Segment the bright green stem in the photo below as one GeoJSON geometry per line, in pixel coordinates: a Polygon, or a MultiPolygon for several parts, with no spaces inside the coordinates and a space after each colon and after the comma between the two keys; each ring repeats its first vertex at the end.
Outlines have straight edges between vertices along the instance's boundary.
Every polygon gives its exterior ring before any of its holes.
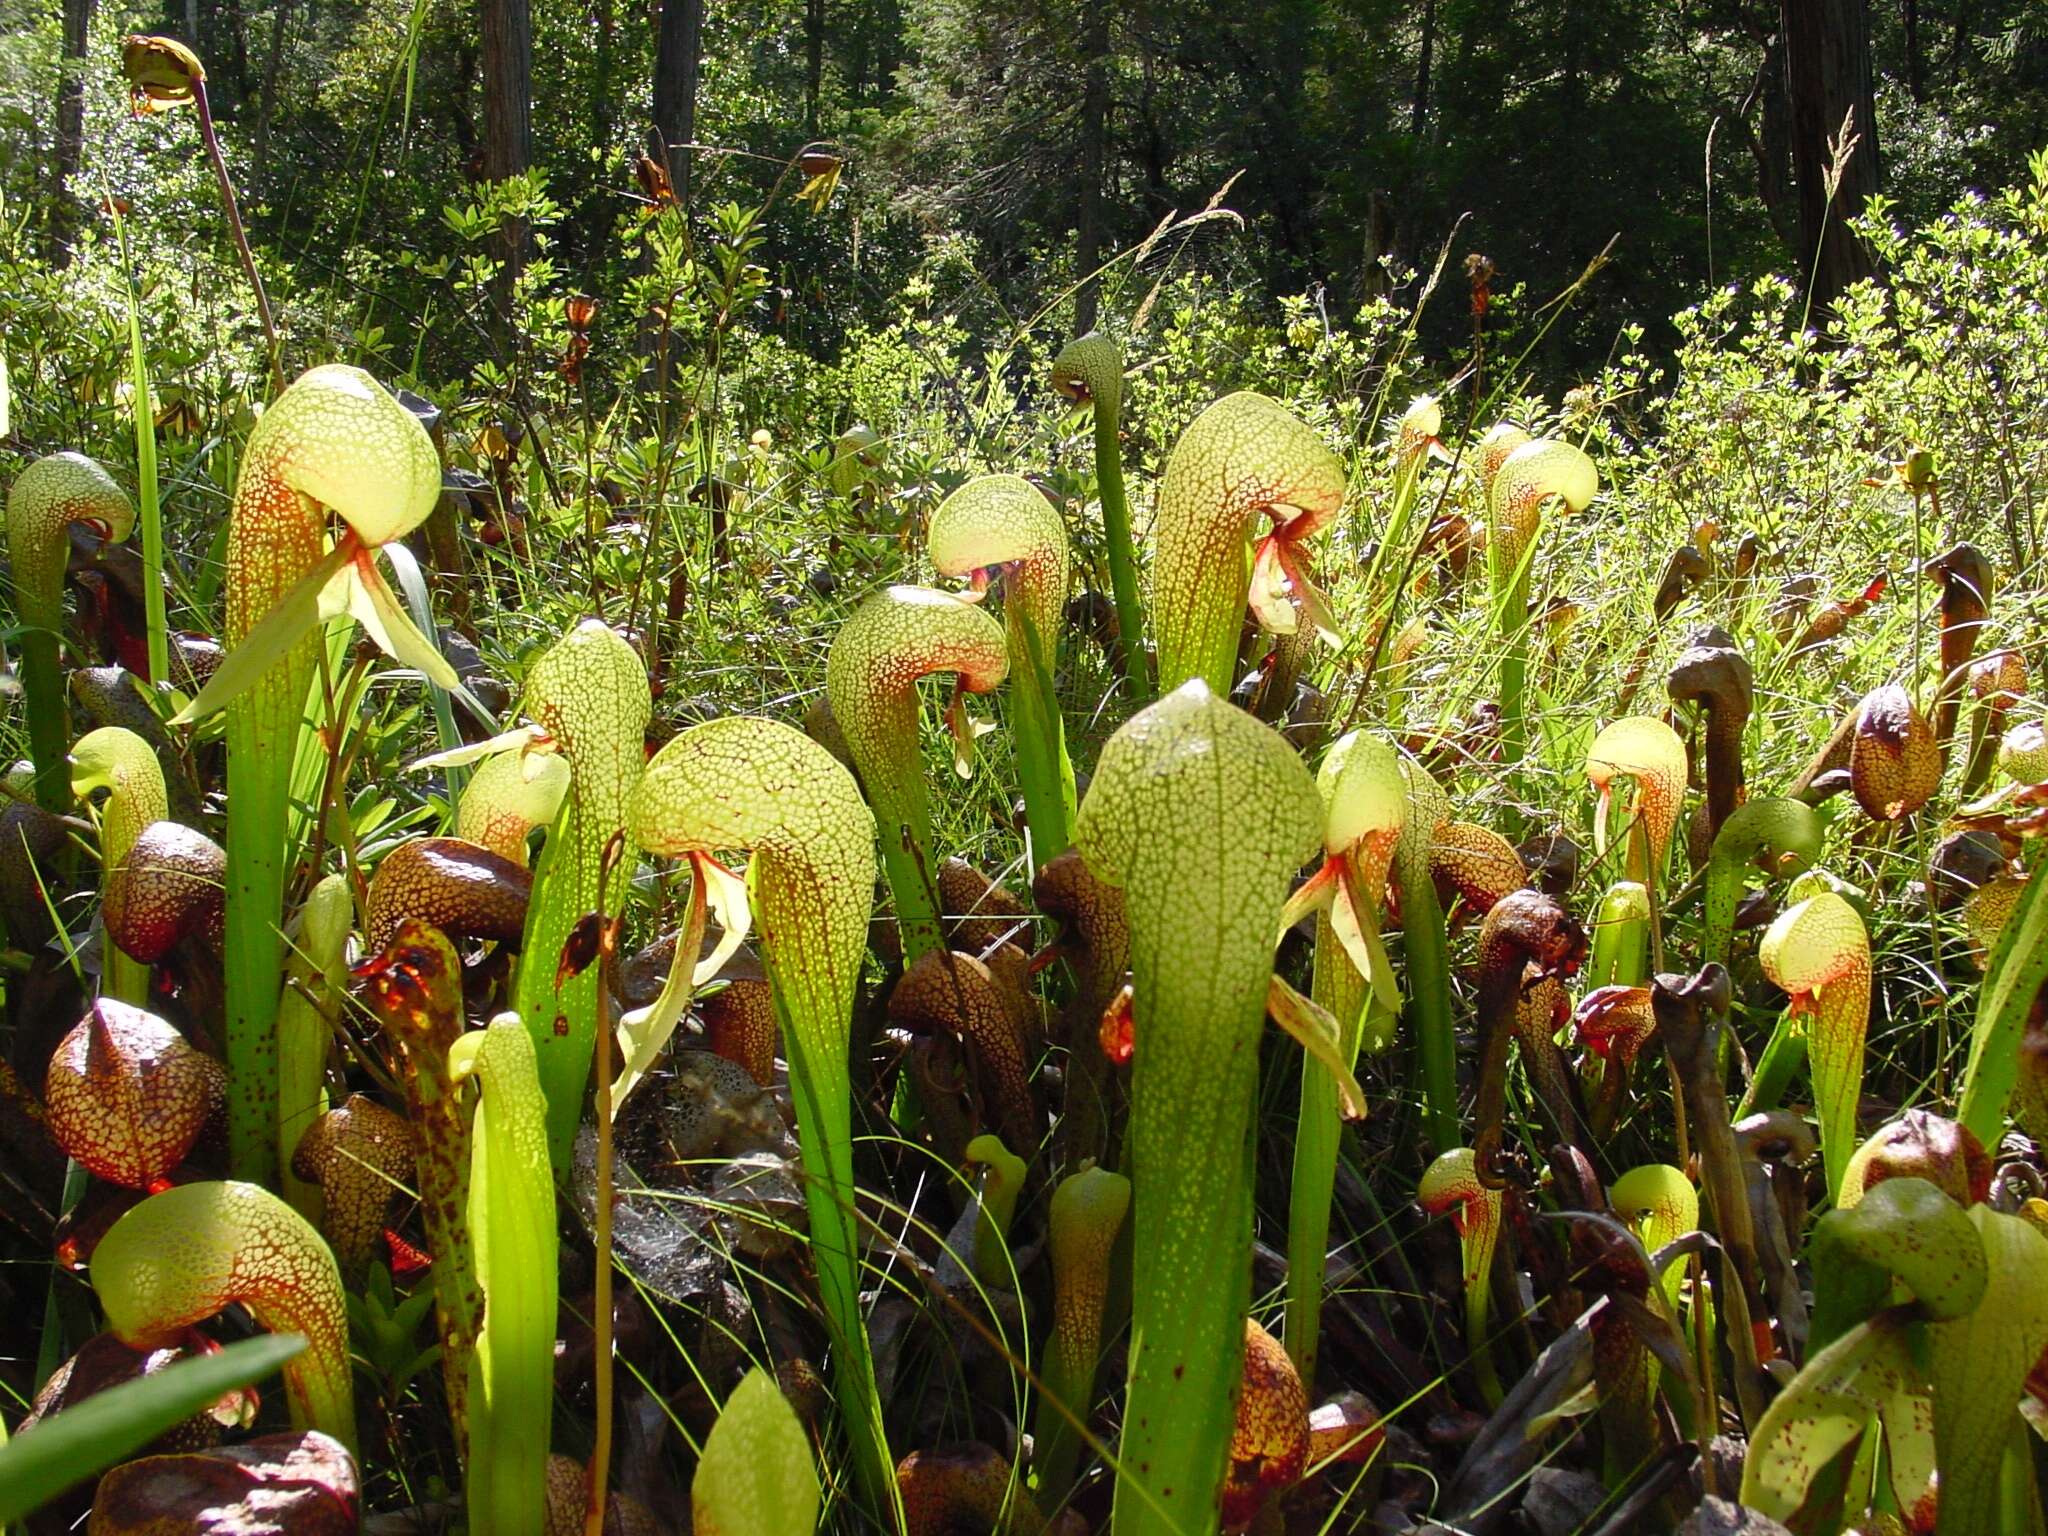
{"type": "Polygon", "coordinates": [[[1374,631],[1391,621],[1396,593],[1385,591],[1384,579],[1390,562],[1406,560],[1408,531],[1418,496],[1422,471],[1442,424],[1441,408],[1433,396],[1418,397],[1404,413],[1394,444],[1395,473],[1388,500],[1388,509],[1367,574],[1367,589],[1376,605],[1373,617],[1374,631]]]}
{"type": "Polygon", "coordinates": [[[1423,1084],[1426,1131],[1432,1146],[1440,1156],[1459,1144],[1463,1135],[1458,1108],[1455,1032],[1450,1007],[1452,991],[1446,921],[1429,866],[1430,845],[1437,824],[1448,815],[1448,803],[1441,789],[1418,764],[1404,759],[1403,771],[1409,790],[1409,809],[1391,867],[1400,909],[1406,988],[1404,1011],[1417,1052],[1423,1084]]]}
{"type": "Polygon", "coordinates": [[[1121,1174],[1091,1166],[1066,1178],[1053,1195],[1048,1223],[1054,1290],[1054,1317],[1042,1367],[1042,1386],[1035,1419],[1033,1464],[1042,1505],[1049,1509],[1062,1505],[1071,1490],[1083,1442],[1074,1420],[1085,1424],[1092,1408],[1116,1240],[1129,1209],[1131,1185],[1121,1174]]]}
{"type": "MultiPolygon", "coordinates": [[[[1346,1073],[1353,1068],[1369,1024],[1383,1049],[1386,1029],[1399,1014],[1399,999],[1378,930],[1389,866],[1410,809],[1399,755],[1385,739],[1353,731],[1334,744],[1318,772],[1318,788],[1324,802],[1324,868],[1303,891],[1318,891],[1312,998],[1338,1022],[1337,1055],[1346,1073]]],[[[1285,1318],[1286,1348],[1305,1387],[1314,1388],[1323,1283],[1341,1125],[1337,1084],[1330,1073],[1309,1067],[1303,1070],[1290,1190],[1288,1294],[1285,1318]]]]}
{"type": "Polygon", "coordinates": [[[1057,510],[1031,482],[1014,475],[987,475],[969,482],[947,498],[933,515],[926,539],[936,571],[948,577],[978,576],[993,569],[1002,572],[1012,722],[1019,776],[1028,818],[1032,873],[1071,844],[1076,807],[1075,782],[1067,753],[1056,683],[1070,556],[1065,529],[1057,510]]]}
{"type": "Polygon", "coordinates": [[[66,758],[71,734],[61,656],[62,586],[69,555],[69,525],[79,523],[99,529],[109,542],[125,539],[133,526],[133,506],[103,468],[85,455],[65,451],[38,459],[21,472],[10,489],[6,509],[7,548],[21,627],[19,634],[20,671],[38,805],[60,815],[72,807],[66,758]]]}
{"type": "Polygon", "coordinates": [[[1122,355],[1114,340],[1092,331],[1067,343],[1053,365],[1053,386],[1065,395],[1091,402],[1096,474],[1124,673],[1134,706],[1144,704],[1151,696],[1149,670],[1144,643],[1144,613],[1138,584],[1135,551],[1121,458],[1120,421],[1122,355]]]}
{"type": "Polygon", "coordinates": [[[483,1321],[484,1303],[477,1281],[471,1226],[472,1115],[461,1086],[450,1073],[450,1052],[465,1029],[460,960],[442,931],[427,924],[407,918],[383,955],[366,964],[365,1002],[404,1059],[409,1118],[419,1139],[416,1164],[423,1222],[431,1256],[443,1379],[458,1447],[468,1444],[470,1358],[483,1321]]]}
{"type": "Polygon", "coordinates": [[[876,1508],[889,1509],[895,1487],[859,1291],[859,1253],[852,1160],[850,1065],[851,1019],[865,948],[873,887],[875,822],[850,774],[823,748],[790,727],[766,720],[727,716],[683,731],[651,759],[631,801],[630,834],[641,849],[670,857],[751,848],[748,885],[789,1069],[799,1128],[810,1225],[810,1249],[836,1362],[838,1404],[854,1448],[856,1475],[876,1508]]]}
{"type": "MultiPolygon", "coordinates": [[[[1284,1332],[1287,1349],[1305,1386],[1313,1388],[1318,1352],[1323,1281],[1341,1129],[1336,1084],[1330,1074],[1307,1062],[1302,1073],[1291,1179],[1288,1224],[1288,1285],[1284,1332]]],[[[1318,916],[1311,997],[1339,1021],[1338,1053],[1347,1067],[1355,1064],[1361,1035],[1360,1014],[1366,1003],[1364,981],[1336,941],[1327,912],[1318,916]]]]}
{"type": "MultiPolygon", "coordinates": [[[[302,585],[325,558],[327,511],[335,511],[367,545],[381,544],[423,521],[439,497],[439,459],[418,420],[363,371],[337,365],[314,369],[282,393],[261,416],[244,452],[228,537],[224,632],[231,656],[290,595],[303,598],[302,585]]],[[[274,1183],[278,1134],[276,1023],[285,955],[282,931],[292,773],[302,716],[314,675],[319,634],[309,617],[268,660],[268,666],[228,705],[226,934],[224,953],[230,1168],[238,1178],[274,1183]]]]}
{"type": "Polygon", "coordinates": [[[141,1201],[113,1224],[94,1251],[90,1276],[111,1330],[133,1348],[153,1347],[239,1302],[266,1331],[305,1335],[309,1348],[282,1368],[294,1427],[322,1431],[354,1450],[356,1441],[346,1308],[337,1262],[318,1232],[287,1204],[257,1185],[230,1181],[180,1185],[141,1201]]]}
{"type": "Polygon", "coordinates": [[[279,1159],[286,1196],[307,1219],[314,1220],[322,1199],[319,1185],[301,1180],[291,1171],[293,1154],[301,1137],[325,1109],[324,1071],[346,980],[346,944],[355,913],[346,877],[338,873],[325,876],[309,894],[301,910],[299,928],[287,967],[292,982],[281,999],[278,1018],[279,1092],[279,1159]]]}
{"type": "Polygon", "coordinates": [[[589,1081],[597,1027],[599,971],[594,964],[557,983],[563,947],[579,920],[602,907],[615,912],[622,890],[601,890],[607,846],[626,825],[628,801],[642,771],[652,700],[644,663],[624,638],[597,619],[585,619],[536,660],[527,677],[524,711],[548,733],[570,764],[570,791],[538,860],[515,984],[514,1008],[532,1035],[547,1101],[550,1154],[557,1174],[566,1172],[589,1081]]]}
{"type": "Polygon", "coordinates": [[[142,326],[142,296],[118,212],[114,218],[126,278],[132,424],[136,449],[138,494],[141,506],[141,565],[144,599],[148,681],[159,684],[176,683],[170,673],[168,624],[165,605],[162,512],[158,483],[156,428],[146,346],[142,326]]]}
{"type": "Polygon", "coordinates": [[[1327,516],[1343,503],[1346,485],[1343,465],[1308,425],[1269,398],[1241,391],[1214,402],[1186,429],[1169,458],[1157,512],[1152,608],[1158,642],[1160,689],[1165,693],[1196,677],[1222,698],[1233,688],[1238,641],[1250,594],[1252,567],[1247,535],[1262,520],[1295,510],[1327,516]]]}
{"type": "Polygon", "coordinates": [[[1497,580],[1500,644],[1501,737],[1503,759],[1510,764],[1518,763],[1527,755],[1528,725],[1524,710],[1528,661],[1528,570],[1524,563],[1508,578],[1503,592],[1497,580]]]}
{"type": "Polygon", "coordinates": [[[942,945],[919,721],[918,679],[932,673],[955,673],[966,692],[987,692],[1003,681],[1008,669],[1008,645],[1002,630],[977,606],[946,593],[911,586],[892,586],[870,598],[843,626],[828,655],[827,694],[879,825],[884,868],[900,925],[904,966],[942,945]]]}
{"type": "Polygon", "coordinates": [[[1618,881],[1604,893],[1597,908],[1584,987],[1587,992],[1607,985],[1640,986],[1648,979],[1651,906],[1648,889],[1638,881],[1618,881]]]}
{"type": "Polygon", "coordinates": [[[1750,1084],[1738,1106],[1740,1116],[1765,1112],[1779,1107],[1789,1086],[1806,1060],[1808,1049],[1808,1028],[1805,1020],[1789,1010],[1781,1015],[1755,1064],[1750,1084]]]}
{"type": "Polygon", "coordinates": [[[1139,713],[1106,744],[1080,818],[1076,843],[1096,877],[1123,890],[1131,937],[1136,1042],[1129,1141],[1134,1188],[1131,1368],[1112,1527],[1115,1536],[1195,1536],[1214,1531],[1240,1376],[1247,1309],[1257,1043],[1265,1014],[1277,922],[1288,880],[1317,845],[1322,810],[1309,774],[1281,737],[1218,697],[1197,677],[1139,713]]]}
{"type": "Polygon", "coordinates": [[[1813,808],[1797,800],[1768,797],[1747,802],[1729,816],[1713,843],[1704,882],[1704,918],[1703,955],[1705,962],[1727,965],[1746,868],[1757,867],[1773,878],[1788,878],[1803,872],[1818,857],[1822,836],[1821,822],[1813,808]]]}
{"type": "Polygon", "coordinates": [[[1010,632],[1012,725],[1016,737],[1017,765],[1030,831],[1030,860],[1033,873],[1070,845],[1077,810],[1075,778],[1065,745],[1063,723],[1054,682],[1052,647],[1032,645],[1025,626],[1012,619],[1005,625],[1010,632]]]}
{"type": "Polygon", "coordinates": [[[1143,608],[1138,586],[1135,550],[1122,466],[1118,416],[1114,403],[1106,409],[1099,399],[1094,408],[1094,444],[1098,486],[1125,677],[1134,698],[1141,701],[1149,696],[1149,678],[1143,631],[1143,608]]]}
{"type": "Polygon", "coordinates": [[[53,628],[27,627],[18,635],[19,672],[28,727],[30,757],[36,768],[34,784],[37,803],[44,809],[60,815],[70,809],[70,795],[64,790],[63,764],[70,731],[58,633],[53,628]]]}
{"type": "MultiPolygon", "coordinates": [[[[1858,1141],[1856,1115],[1862,1081],[1871,985],[1871,953],[1862,918],[1847,900],[1830,892],[1810,897],[1784,912],[1769,928],[1759,949],[1764,973],[1791,996],[1793,1009],[1813,1015],[1808,1049],[1829,1199],[1839,1202],[1843,1175],[1858,1141]]],[[[1779,1031],[1791,1049],[1789,1021],[1781,1020],[1779,1031]]],[[[1761,1099],[1762,1080],[1754,1108],[1774,1107],[1761,1099]]],[[[1782,1069],[1771,1059],[1774,1076],[1782,1069]]]]}
{"type": "Polygon", "coordinates": [[[1401,908],[1405,971],[1409,979],[1405,1002],[1420,1062],[1425,1100],[1425,1120],[1431,1145],[1446,1150],[1457,1143],[1462,1134],[1457,1105],[1455,1032],[1450,1010],[1448,939],[1444,913],[1427,867],[1417,861],[1397,859],[1396,876],[1401,908]]]}
{"type": "Polygon", "coordinates": [[[475,1240],[475,1275],[484,1297],[483,1325],[469,1363],[468,1401],[471,1405],[465,1495],[472,1528],[516,1536],[537,1536],[547,1527],[546,1470],[553,1399],[559,1255],[547,1135],[548,1103],[541,1086],[531,1037],[516,1015],[506,1013],[457,1041],[449,1059],[452,1078],[475,1075],[482,1088],[475,1109],[466,1223],[475,1240]]]}
{"type": "MultiPolygon", "coordinates": [[[[125,861],[144,827],[169,815],[167,790],[160,762],[148,741],[122,726],[96,728],[80,739],[72,753],[70,791],[82,799],[101,788],[110,791],[100,814],[101,898],[125,861]]],[[[150,1003],[150,968],[107,940],[103,945],[102,994],[143,1008],[150,1003]]]]}
{"type": "Polygon", "coordinates": [[[1544,502],[1557,498],[1572,513],[1583,511],[1598,491],[1598,476],[1593,463],[1579,448],[1557,440],[1537,439],[1523,442],[1501,461],[1488,488],[1488,559],[1501,646],[1501,720],[1503,757],[1516,764],[1526,755],[1528,732],[1524,703],[1527,665],[1529,575],[1544,502]]]}

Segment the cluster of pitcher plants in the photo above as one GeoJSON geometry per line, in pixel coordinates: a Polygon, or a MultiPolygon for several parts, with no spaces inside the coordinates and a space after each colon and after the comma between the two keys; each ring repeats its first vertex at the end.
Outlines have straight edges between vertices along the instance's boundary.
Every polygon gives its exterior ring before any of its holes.
{"type": "MultiPolygon", "coordinates": [[[[1932,663],[1875,677],[1794,779],[1753,781],[1755,697],[1834,657],[1879,592],[1780,588],[1760,540],[1709,527],[1669,556],[1625,684],[1580,743],[1545,707],[1579,592],[1545,561],[1545,525],[1598,507],[1600,469],[1574,442],[1415,400],[1353,464],[1275,400],[1231,393],[1187,426],[1138,517],[1124,486],[1119,347],[1089,334],[1060,353],[1046,395],[1093,413],[1094,499],[1065,507],[1018,475],[970,478],[917,530],[932,584],[881,586],[853,608],[792,717],[663,721],[643,634],[587,617],[526,660],[513,688],[452,659],[433,616],[434,523],[467,493],[437,447],[435,412],[350,366],[315,367],[272,399],[240,454],[216,643],[165,629],[161,533],[90,457],[52,452],[14,478],[5,517],[25,743],[0,818],[15,1067],[6,1084],[9,1161],[56,1216],[40,1395],[0,1462],[0,1522],[197,1531],[224,1505],[289,1513],[290,1530],[355,1530],[366,1505],[485,1533],[685,1529],[649,1466],[686,1466],[695,1531],[1162,1532],[1501,1527],[1562,1445],[1585,1530],[1670,1529],[1709,1497],[1746,1505],[1755,1530],[2042,1530],[2034,1428],[2048,1405],[2048,1201],[2024,1132],[2048,1135],[2048,747],[1990,559],[1966,541],[1922,562],[1932,663]],[[1874,1030],[1904,1028],[1873,984],[1873,892],[1838,871],[1885,849],[1927,921],[1899,931],[1965,1000],[1967,1067],[1901,1112],[1865,1083],[1874,1030]],[[414,779],[439,825],[367,836],[348,792],[372,691],[426,690],[414,779]],[[1433,611],[1484,604],[1492,698],[1469,722],[1426,721],[1433,611]],[[940,839],[975,776],[1017,786],[1006,871],[977,868],[940,839]],[[1360,1235],[1359,1127],[1392,1119],[1419,1172],[1406,1205],[1360,1235]],[[1356,1301],[1372,1285],[1432,1295],[1429,1251],[1453,1289],[1419,1346],[1356,1301]],[[1084,639],[1069,606],[1105,572],[1107,625],[1084,639]],[[1474,768],[1503,792],[1466,819],[1451,792],[1474,768]],[[445,1476],[409,1474],[403,1446],[446,1447],[445,1476]],[[1077,698],[1084,646],[1099,649],[1104,697],[1077,698]],[[1286,1165],[1284,1215],[1257,1198],[1272,1158],[1286,1165]]],[[[1890,470],[1902,505],[1938,495],[1938,457],[1920,449],[1890,470]]]]}

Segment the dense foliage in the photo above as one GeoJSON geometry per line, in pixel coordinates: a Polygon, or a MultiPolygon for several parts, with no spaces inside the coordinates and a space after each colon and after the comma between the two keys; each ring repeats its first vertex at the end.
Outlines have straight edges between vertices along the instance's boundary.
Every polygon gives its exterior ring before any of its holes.
{"type": "Polygon", "coordinates": [[[59,24],[37,12],[0,44],[0,479],[8,486],[0,811],[0,1421],[0,1524],[164,1532],[264,1509],[292,1530],[1109,1532],[1730,1529],[1702,1499],[1741,1500],[1755,1532],[2043,1530],[2038,1426],[2048,1422],[2048,771],[2039,680],[2048,670],[2048,178],[2039,20],[2023,5],[1931,5],[1865,18],[1873,120],[1836,145],[1817,237],[1803,225],[1790,16],[1751,6],[1170,6],[919,0],[695,9],[701,68],[676,119],[670,7],[329,9],[191,10],[199,54],[121,34],[168,21],[71,6],[84,132],[63,187],[59,24]],[[532,141],[510,177],[489,91],[508,19],[531,34],[532,141]],[[689,134],[641,155],[649,115],[689,134]]]}

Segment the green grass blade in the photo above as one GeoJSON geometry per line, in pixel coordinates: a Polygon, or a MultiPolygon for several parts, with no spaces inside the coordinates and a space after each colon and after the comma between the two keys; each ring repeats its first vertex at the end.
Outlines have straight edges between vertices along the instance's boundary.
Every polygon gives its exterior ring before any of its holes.
{"type": "Polygon", "coordinates": [[[229,1345],[214,1354],[183,1360],[155,1374],[113,1387],[57,1414],[0,1448],[0,1524],[25,1516],[76,1483],[123,1460],[178,1423],[207,1407],[226,1393],[263,1379],[306,1349],[308,1340],[297,1334],[264,1335],[229,1345]]]}

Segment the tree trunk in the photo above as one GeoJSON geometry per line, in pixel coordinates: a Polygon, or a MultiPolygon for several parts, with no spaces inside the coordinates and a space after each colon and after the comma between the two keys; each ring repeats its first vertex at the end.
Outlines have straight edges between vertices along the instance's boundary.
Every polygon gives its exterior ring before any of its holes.
{"type": "Polygon", "coordinates": [[[665,156],[672,183],[679,198],[686,198],[691,158],[688,147],[693,141],[703,18],[703,0],[661,0],[652,96],[652,113],[655,141],[651,154],[665,156]]]}
{"type": "Polygon", "coordinates": [[[1785,93],[1784,44],[1782,35],[1773,34],[1766,42],[1752,90],[1730,118],[1747,145],[1755,164],[1757,191],[1773,230],[1789,254],[1798,252],[1797,213],[1791,175],[1789,111],[1785,93]],[[1760,108],[1759,124],[1750,124],[1749,113],[1760,108]]]}
{"type": "Polygon", "coordinates": [[[249,66],[247,23],[242,0],[226,0],[224,17],[227,27],[232,78],[235,84],[233,112],[224,116],[226,120],[234,120],[254,94],[249,66]]]}
{"type": "Polygon", "coordinates": [[[1076,242],[1076,277],[1082,281],[1076,295],[1075,332],[1082,335],[1096,328],[1100,282],[1092,275],[1101,259],[1104,220],[1103,189],[1107,155],[1108,77],[1110,34],[1110,0],[1089,0],[1083,45],[1084,71],[1080,157],[1080,192],[1076,242]]]}
{"type": "Polygon", "coordinates": [[[819,132],[825,22],[824,0],[806,0],[805,13],[806,84],[805,93],[805,122],[807,135],[815,139],[819,132]]]}
{"type": "Polygon", "coordinates": [[[253,149],[253,175],[260,183],[267,169],[270,132],[274,121],[285,41],[288,33],[293,0],[278,0],[272,19],[268,50],[264,71],[253,149]]]}
{"type": "Polygon", "coordinates": [[[69,263],[72,238],[76,228],[76,206],[69,183],[81,166],[85,107],[85,63],[95,0],[64,0],[62,15],[62,49],[56,108],[56,138],[48,229],[50,261],[60,267],[69,263]]]}
{"type": "Polygon", "coordinates": [[[1801,265],[1810,281],[1814,307],[1828,308],[1847,285],[1874,272],[1871,256],[1847,226],[1880,184],[1866,0],[1782,0],[1780,14],[1784,46],[1792,164],[1798,192],[1801,265]],[[1859,141],[1841,169],[1839,184],[1829,189],[1835,163],[1828,142],[1844,133],[1844,122],[1859,141]]]}
{"type": "Polygon", "coordinates": [[[1436,25],[1436,0],[1424,0],[1420,25],[1420,38],[1415,85],[1411,109],[1411,134],[1417,137],[1421,135],[1428,116],[1436,25]]]}
{"type": "Polygon", "coordinates": [[[1169,148],[1156,110],[1157,76],[1154,59],[1149,49],[1141,52],[1143,81],[1140,100],[1140,118],[1143,128],[1141,150],[1148,218],[1155,218],[1173,203],[1167,179],[1169,148]]]}
{"type": "MultiPolygon", "coordinates": [[[[524,174],[530,164],[532,39],[528,0],[480,0],[479,34],[484,122],[483,165],[485,180],[496,183],[524,174]]],[[[506,261],[506,294],[524,259],[527,237],[524,221],[511,220],[503,227],[503,255],[506,261]]]]}
{"type": "Polygon", "coordinates": [[[590,111],[592,144],[605,147],[611,142],[615,126],[614,90],[615,12],[613,0],[596,0],[594,19],[596,33],[590,111]]]}
{"type": "Polygon", "coordinates": [[[1909,93],[1916,104],[1924,103],[1926,86],[1924,57],[1920,33],[1918,0],[1904,0],[1904,38],[1906,54],[1906,70],[1909,93]]]}
{"type": "MultiPolygon", "coordinates": [[[[617,119],[615,83],[616,61],[616,13],[614,0],[595,0],[592,11],[595,36],[589,104],[589,143],[600,147],[613,143],[617,119]]],[[[592,183],[586,187],[576,222],[582,265],[594,273],[612,223],[615,206],[610,190],[592,183]]]]}

